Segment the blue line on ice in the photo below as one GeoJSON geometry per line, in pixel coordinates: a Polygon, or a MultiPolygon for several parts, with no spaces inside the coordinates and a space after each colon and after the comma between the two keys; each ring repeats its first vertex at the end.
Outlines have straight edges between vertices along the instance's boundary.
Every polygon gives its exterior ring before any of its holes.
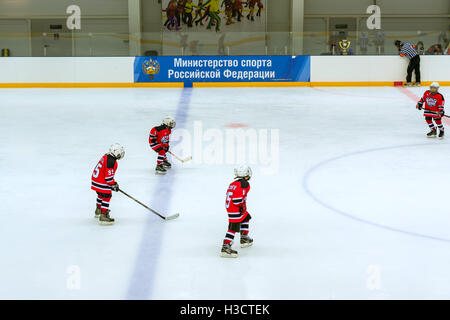
{"type": "MultiPolygon", "coordinates": [[[[164,226],[166,222],[155,216],[149,213],[143,232],[143,234],[137,255],[135,266],[127,292],[126,299],[151,299],[152,292],[162,240],[164,233],[164,226]]],[[[175,173],[176,169],[172,167],[171,172],[164,176],[155,177],[160,180],[153,194],[151,203],[154,208],[164,214],[169,214],[171,195],[172,197],[172,187],[175,182],[175,173]]],[[[182,92],[175,117],[176,123],[176,128],[184,128],[188,115],[192,89],[186,87],[182,92]]]]}
{"type": "Polygon", "coordinates": [[[322,200],[312,192],[309,186],[309,181],[314,172],[322,168],[332,162],[345,158],[368,153],[380,151],[421,146],[443,145],[441,144],[431,144],[427,143],[425,144],[419,144],[403,145],[377,148],[353,152],[328,159],[323,161],[308,169],[303,178],[303,187],[307,194],[315,201],[322,206],[338,214],[350,219],[376,227],[391,231],[422,238],[446,242],[450,242],[450,239],[442,238],[424,234],[409,231],[373,222],[369,220],[363,219],[334,207],[322,200]]]}

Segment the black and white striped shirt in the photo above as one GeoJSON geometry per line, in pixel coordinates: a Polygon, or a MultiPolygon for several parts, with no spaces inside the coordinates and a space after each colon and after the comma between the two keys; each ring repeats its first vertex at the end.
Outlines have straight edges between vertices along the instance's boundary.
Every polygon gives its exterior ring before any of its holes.
{"type": "Polygon", "coordinates": [[[401,56],[405,56],[409,59],[411,59],[418,55],[418,53],[412,45],[413,44],[407,43],[405,43],[402,47],[400,51],[400,54],[401,56]]]}

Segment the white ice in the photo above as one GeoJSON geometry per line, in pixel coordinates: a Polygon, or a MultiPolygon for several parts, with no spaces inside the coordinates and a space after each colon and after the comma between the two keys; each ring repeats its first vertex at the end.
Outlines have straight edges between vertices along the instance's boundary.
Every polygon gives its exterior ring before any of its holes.
{"type": "MultiPolygon", "coordinates": [[[[386,88],[237,88],[165,89],[1,89],[0,95],[0,299],[7,299],[337,299],[415,299],[450,298],[450,212],[446,202],[450,195],[450,148],[448,140],[426,139],[428,129],[411,96],[421,94],[425,88],[386,88]],[[232,163],[207,164],[196,161],[183,165],[172,159],[174,167],[166,177],[154,175],[155,155],[148,147],[148,131],[167,114],[175,115],[189,103],[185,119],[178,123],[193,134],[195,120],[201,120],[204,128],[225,132],[227,123],[247,123],[247,129],[280,129],[279,170],[273,174],[263,174],[263,164],[254,164],[248,206],[251,215],[250,232],[255,241],[253,248],[239,249],[238,259],[220,259],[219,250],[228,225],[224,205],[226,187],[232,180],[232,163]],[[111,215],[117,220],[115,226],[101,227],[94,221],[95,194],[90,188],[90,176],[95,165],[113,141],[125,145],[126,155],[119,163],[117,178],[121,188],[164,214],[181,213],[179,220],[165,222],[122,195],[114,193],[111,203],[111,215]]],[[[440,89],[447,97],[449,87],[440,89]]]]}

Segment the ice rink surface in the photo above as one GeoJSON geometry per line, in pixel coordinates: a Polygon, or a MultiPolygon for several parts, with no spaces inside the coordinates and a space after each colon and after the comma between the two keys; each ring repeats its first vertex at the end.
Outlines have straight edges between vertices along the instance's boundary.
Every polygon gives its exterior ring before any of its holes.
{"type": "MultiPolygon", "coordinates": [[[[450,208],[445,204],[450,195],[450,136],[442,140],[425,138],[427,127],[421,112],[415,110],[414,98],[421,95],[426,88],[254,88],[154,89],[1,89],[0,94],[0,299],[405,299],[450,299],[450,208]],[[245,132],[254,133],[274,129],[280,135],[270,159],[280,159],[274,170],[267,170],[267,163],[254,163],[248,205],[251,214],[250,233],[255,242],[253,248],[239,249],[238,259],[219,258],[220,247],[228,226],[224,205],[226,188],[233,178],[233,164],[224,160],[212,163],[204,156],[237,124],[243,124],[245,132]],[[95,165],[113,141],[125,146],[125,158],[120,161],[116,178],[122,189],[164,214],[181,213],[179,220],[163,221],[121,194],[112,194],[111,213],[117,224],[109,227],[99,226],[93,218],[96,197],[90,186],[90,176],[95,165]],[[177,131],[192,135],[191,149],[181,142],[172,150],[195,157],[192,162],[183,165],[172,159],[174,167],[165,177],[154,175],[156,156],[148,147],[148,132],[167,114],[177,117],[177,131]],[[196,142],[195,131],[200,124],[205,135],[196,142]]],[[[257,153],[266,140],[259,136],[257,153]]],[[[447,98],[449,87],[440,90],[447,98]]]]}

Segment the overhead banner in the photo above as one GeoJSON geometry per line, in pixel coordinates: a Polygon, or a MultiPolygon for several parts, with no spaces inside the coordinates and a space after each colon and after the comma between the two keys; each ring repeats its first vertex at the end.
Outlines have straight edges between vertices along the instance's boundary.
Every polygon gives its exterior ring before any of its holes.
{"type": "Polygon", "coordinates": [[[310,82],[310,56],[160,56],[158,57],[136,57],[134,65],[134,78],[135,82],[184,82],[186,86],[196,82],[310,82]]]}

